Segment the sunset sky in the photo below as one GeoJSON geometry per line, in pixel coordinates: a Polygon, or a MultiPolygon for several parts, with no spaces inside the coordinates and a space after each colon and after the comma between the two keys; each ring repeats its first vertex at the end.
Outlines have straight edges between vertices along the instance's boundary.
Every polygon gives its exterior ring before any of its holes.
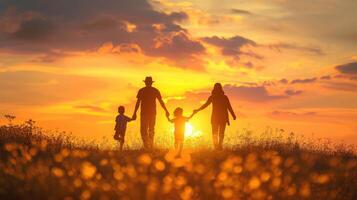
{"type": "MultiPolygon", "coordinates": [[[[159,0],[155,1],[141,0],[0,0],[0,114],[16,115],[19,122],[31,118],[40,126],[50,130],[61,130],[71,132],[76,136],[87,138],[112,138],[115,118],[119,104],[126,106],[126,115],[132,115],[138,89],[144,86],[144,76],[152,76],[171,113],[178,106],[183,107],[185,115],[189,115],[207,99],[215,82],[221,82],[227,95],[230,99],[238,118],[227,130],[227,135],[232,136],[238,131],[248,128],[259,134],[268,127],[284,129],[286,134],[292,132],[302,135],[331,138],[335,141],[357,144],[357,0],[251,0],[247,1],[209,0],[159,0]]],[[[210,138],[210,108],[192,118],[191,123],[195,129],[210,138]]],[[[157,137],[170,133],[170,125],[164,117],[164,111],[158,106],[157,137]]],[[[139,138],[139,119],[128,124],[129,138],[139,138]]],[[[1,118],[0,123],[4,125],[5,119],[1,118]]]]}

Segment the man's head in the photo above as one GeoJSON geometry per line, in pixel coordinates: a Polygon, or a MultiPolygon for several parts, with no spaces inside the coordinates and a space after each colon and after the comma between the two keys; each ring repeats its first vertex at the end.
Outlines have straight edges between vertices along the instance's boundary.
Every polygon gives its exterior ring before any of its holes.
{"type": "Polygon", "coordinates": [[[125,112],[125,107],[123,106],[119,106],[118,109],[118,113],[120,114],[124,114],[125,112]]]}
{"type": "Polygon", "coordinates": [[[153,82],[152,77],[148,76],[149,77],[146,77],[144,81],[146,86],[152,86],[152,85],[154,81],[153,82]]]}

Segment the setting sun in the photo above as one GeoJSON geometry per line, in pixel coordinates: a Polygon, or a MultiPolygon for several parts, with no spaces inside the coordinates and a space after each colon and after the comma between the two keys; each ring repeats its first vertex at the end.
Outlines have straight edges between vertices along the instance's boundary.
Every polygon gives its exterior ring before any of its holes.
{"type": "Polygon", "coordinates": [[[189,137],[191,138],[200,136],[203,133],[200,131],[195,129],[195,127],[190,123],[186,123],[185,126],[185,137],[189,137]]]}

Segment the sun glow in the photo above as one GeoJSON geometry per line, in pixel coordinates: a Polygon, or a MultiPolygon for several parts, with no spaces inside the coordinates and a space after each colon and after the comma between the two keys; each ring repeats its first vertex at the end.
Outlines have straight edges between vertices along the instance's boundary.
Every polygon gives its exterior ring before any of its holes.
{"type": "Polygon", "coordinates": [[[200,131],[195,129],[193,125],[189,123],[186,123],[185,126],[185,137],[191,137],[189,138],[196,137],[197,137],[201,135],[203,133],[200,131]]]}

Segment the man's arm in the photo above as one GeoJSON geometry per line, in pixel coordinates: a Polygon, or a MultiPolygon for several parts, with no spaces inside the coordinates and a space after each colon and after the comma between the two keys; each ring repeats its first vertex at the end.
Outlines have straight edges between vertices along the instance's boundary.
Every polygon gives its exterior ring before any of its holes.
{"type": "Polygon", "coordinates": [[[172,123],[175,121],[172,119],[169,118],[171,117],[167,116],[168,121],[172,123]]]}
{"type": "Polygon", "coordinates": [[[165,111],[166,115],[166,117],[170,117],[168,116],[170,115],[166,107],[164,101],[163,103],[162,97],[159,91],[159,90],[156,89],[157,94],[156,92],[157,97],[156,95],[156,97],[158,100],[161,106],[165,111]]]}
{"type": "Polygon", "coordinates": [[[136,120],[137,115],[136,117],[136,115],[140,105],[141,101],[142,94],[142,90],[141,88],[138,92],[137,97],[136,95],[137,99],[134,111],[132,118],[132,120],[136,120]]]}
{"type": "Polygon", "coordinates": [[[169,113],[166,107],[164,102],[163,101],[161,97],[159,98],[158,99],[158,100],[161,106],[165,111],[167,117],[169,117],[170,114],[169,113]]]}
{"type": "Polygon", "coordinates": [[[139,109],[139,108],[141,101],[138,97],[135,107],[134,112],[132,118],[132,120],[136,120],[137,115],[136,117],[137,110],[139,109]]]}

